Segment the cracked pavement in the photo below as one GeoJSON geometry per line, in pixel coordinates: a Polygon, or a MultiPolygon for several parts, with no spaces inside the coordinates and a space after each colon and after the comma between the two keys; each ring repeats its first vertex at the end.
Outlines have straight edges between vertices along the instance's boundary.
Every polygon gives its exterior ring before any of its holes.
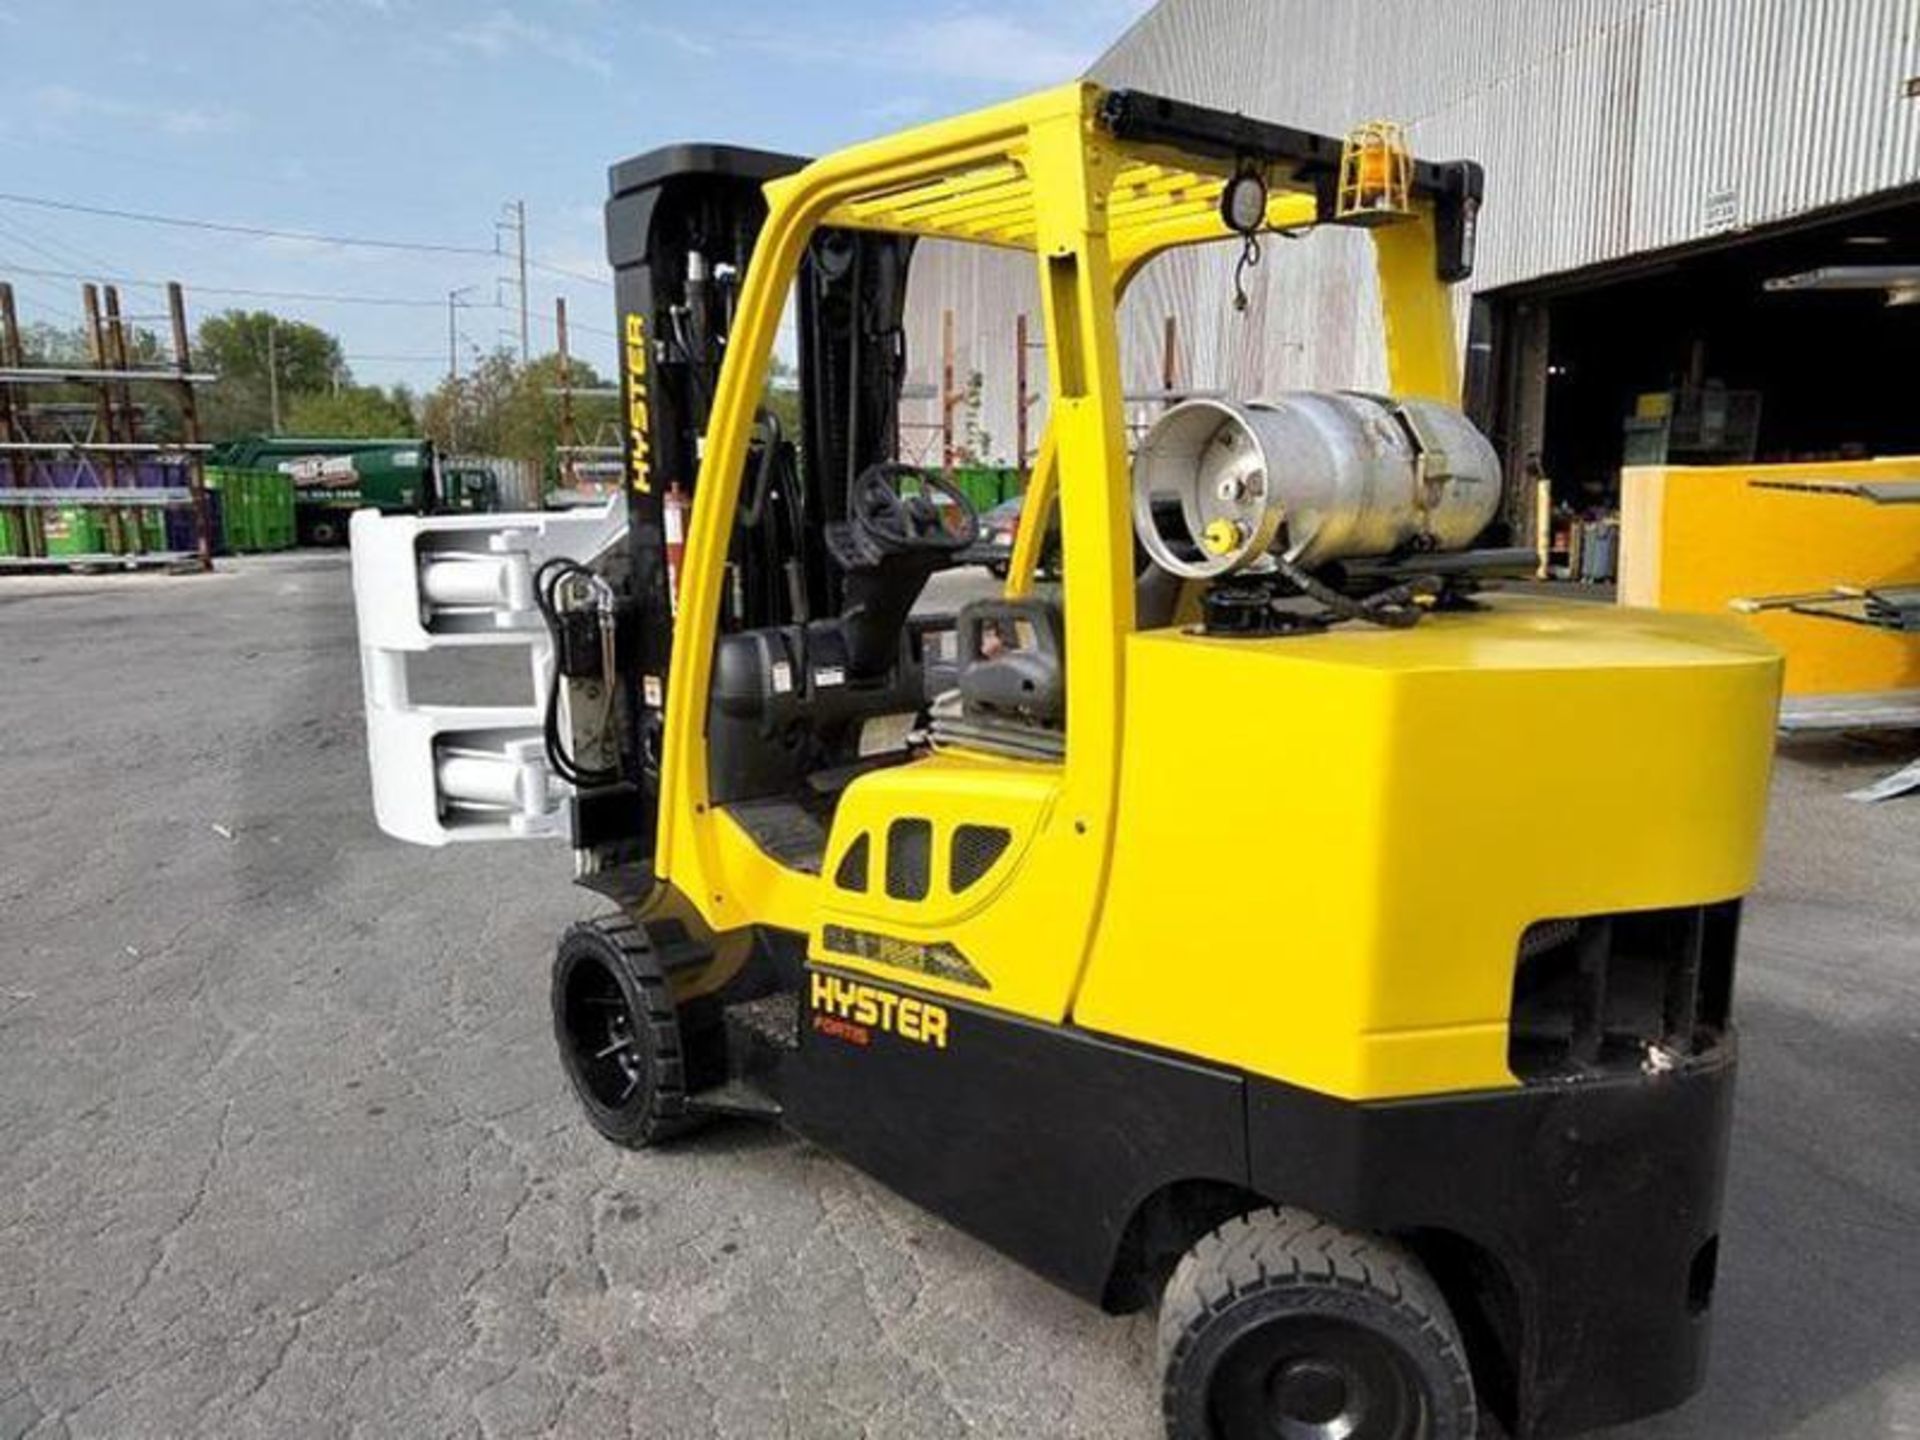
{"type": "MultiPolygon", "coordinates": [[[[0,770],[9,807],[0,858],[0,1438],[191,1436],[1156,1436],[1151,1321],[1103,1317],[806,1145],[753,1126],[722,1127],[666,1150],[633,1155],[605,1146],[573,1115],[545,1019],[548,954],[562,926],[592,909],[559,845],[417,850],[379,835],[369,813],[345,557],[311,554],[228,563],[215,578],[107,577],[0,584],[0,770]]],[[[1920,799],[1866,809],[1838,797],[1903,756],[1829,743],[1782,764],[1766,883],[1749,912],[1739,1003],[1747,1041],[1711,1381],[1692,1406],[1618,1436],[1920,1436],[1920,1156],[1911,1106],[1920,1089],[1920,799]]]]}

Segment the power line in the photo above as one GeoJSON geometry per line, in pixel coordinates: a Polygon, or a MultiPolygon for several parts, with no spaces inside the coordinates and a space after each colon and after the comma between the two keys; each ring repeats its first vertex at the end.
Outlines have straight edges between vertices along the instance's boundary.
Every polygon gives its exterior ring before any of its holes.
{"type": "MultiPolygon", "coordinates": [[[[205,294],[375,306],[438,309],[444,302],[437,300],[390,296],[369,296],[328,292],[310,292],[207,285],[191,282],[180,282],[196,293],[205,294]]],[[[92,272],[44,269],[19,265],[9,261],[0,261],[0,268],[12,273],[50,278],[111,283],[163,290],[168,282],[92,272]]]]}
{"type": "MultiPolygon", "coordinates": [[[[612,339],[620,339],[619,332],[613,329],[584,322],[569,316],[568,327],[570,331],[582,331],[612,339]]],[[[557,328],[554,316],[536,313],[532,318],[549,331],[557,328]]]]}
{"type": "MultiPolygon", "coordinates": [[[[39,255],[63,265],[82,263],[72,252],[61,253],[50,247],[35,240],[26,232],[8,224],[0,224],[0,237],[18,245],[22,245],[39,255]]],[[[24,274],[37,273],[29,267],[13,266],[10,261],[10,268],[15,268],[24,274]]]]}
{"type": "Polygon", "coordinates": [[[330,235],[127,210],[0,192],[0,201],[59,211],[200,230],[341,246],[491,257],[498,252],[486,248],[435,242],[405,241],[371,237],[330,235]]]}
{"type": "Polygon", "coordinates": [[[18,293],[18,298],[23,305],[30,306],[67,324],[77,326],[83,323],[80,316],[73,312],[53,305],[21,289],[18,293]]]}
{"type": "Polygon", "coordinates": [[[38,253],[51,258],[60,265],[99,266],[108,265],[100,257],[63,238],[56,238],[27,224],[19,216],[11,216],[0,229],[21,243],[27,244],[38,253]]]}
{"type": "Polygon", "coordinates": [[[571,269],[539,260],[530,256],[525,260],[528,266],[542,271],[574,279],[581,282],[599,285],[611,288],[612,282],[609,278],[571,269]]]}
{"type": "MultiPolygon", "coordinates": [[[[219,233],[292,240],[346,247],[498,258],[499,249],[439,242],[407,241],[377,237],[334,235],[159,214],[0,192],[0,201],[52,210],[219,233]]],[[[611,285],[608,279],[527,257],[527,265],[586,283],[611,285]]]]}

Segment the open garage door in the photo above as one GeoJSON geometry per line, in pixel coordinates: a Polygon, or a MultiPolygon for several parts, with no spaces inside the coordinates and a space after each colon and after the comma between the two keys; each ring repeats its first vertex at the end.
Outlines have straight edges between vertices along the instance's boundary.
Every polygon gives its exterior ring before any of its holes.
{"type": "Polygon", "coordinates": [[[1920,353],[1920,307],[1896,274],[1920,265],[1920,192],[1911,191],[1817,219],[1721,239],[1679,252],[1488,294],[1494,372],[1485,394],[1490,427],[1503,444],[1515,531],[1533,532],[1536,482],[1546,480],[1557,515],[1603,518],[1618,507],[1622,464],[1819,461],[1920,453],[1920,413],[1912,378],[1920,353]]]}

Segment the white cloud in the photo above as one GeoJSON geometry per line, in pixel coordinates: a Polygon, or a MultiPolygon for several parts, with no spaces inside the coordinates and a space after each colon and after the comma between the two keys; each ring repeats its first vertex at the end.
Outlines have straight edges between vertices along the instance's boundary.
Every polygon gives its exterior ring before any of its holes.
{"type": "Polygon", "coordinates": [[[608,79],[613,72],[610,62],[584,42],[522,17],[507,9],[497,9],[483,21],[450,32],[448,37],[453,43],[490,58],[506,58],[531,50],[573,68],[608,79]]]}
{"type": "Polygon", "coordinates": [[[639,31],[648,38],[661,41],[687,54],[708,58],[719,53],[717,47],[710,41],[680,27],[650,21],[639,24],[639,31]]]}
{"type": "Polygon", "coordinates": [[[741,37],[756,49],[802,62],[846,65],[1027,90],[1067,81],[1080,74],[1148,7],[1151,0],[1087,0],[1067,8],[1069,15],[1044,26],[1022,11],[966,7],[870,31],[816,32],[759,31],[741,37]]]}
{"type": "Polygon", "coordinates": [[[918,119],[930,114],[933,108],[931,101],[923,95],[900,95],[887,98],[868,105],[861,112],[863,118],[885,124],[899,124],[918,119]]]}
{"type": "Polygon", "coordinates": [[[234,131],[243,119],[239,112],[220,106],[172,106],[147,104],[92,93],[55,83],[38,88],[31,97],[39,113],[54,118],[80,119],[93,118],[106,119],[180,138],[195,138],[234,131]]]}

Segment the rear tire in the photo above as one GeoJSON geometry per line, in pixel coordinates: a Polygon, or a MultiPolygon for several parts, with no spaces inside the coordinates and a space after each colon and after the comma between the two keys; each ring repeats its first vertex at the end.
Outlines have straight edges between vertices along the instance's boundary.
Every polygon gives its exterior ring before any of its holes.
{"type": "Polygon", "coordinates": [[[559,942],[552,975],[552,1011],[555,1036],[562,1063],[586,1117],[604,1137],[628,1148],[643,1148],[692,1128],[698,1122],[686,1109],[685,1048],[674,1001],[645,931],[621,914],[572,925],[559,942]]]}
{"type": "Polygon", "coordinates": [[[1302,1211],[1274,1208],[1235,1218],[1200,1240],[1179,1263],[1163,1295],[1159,1326],[1165,1423],[1170,1440],[1473,1440],[1477,1433],[1477,1409],[1466,1352],[1442,1295],[1416,1259],[1391,1241],[1346,1231],[1302,1211]]]}

